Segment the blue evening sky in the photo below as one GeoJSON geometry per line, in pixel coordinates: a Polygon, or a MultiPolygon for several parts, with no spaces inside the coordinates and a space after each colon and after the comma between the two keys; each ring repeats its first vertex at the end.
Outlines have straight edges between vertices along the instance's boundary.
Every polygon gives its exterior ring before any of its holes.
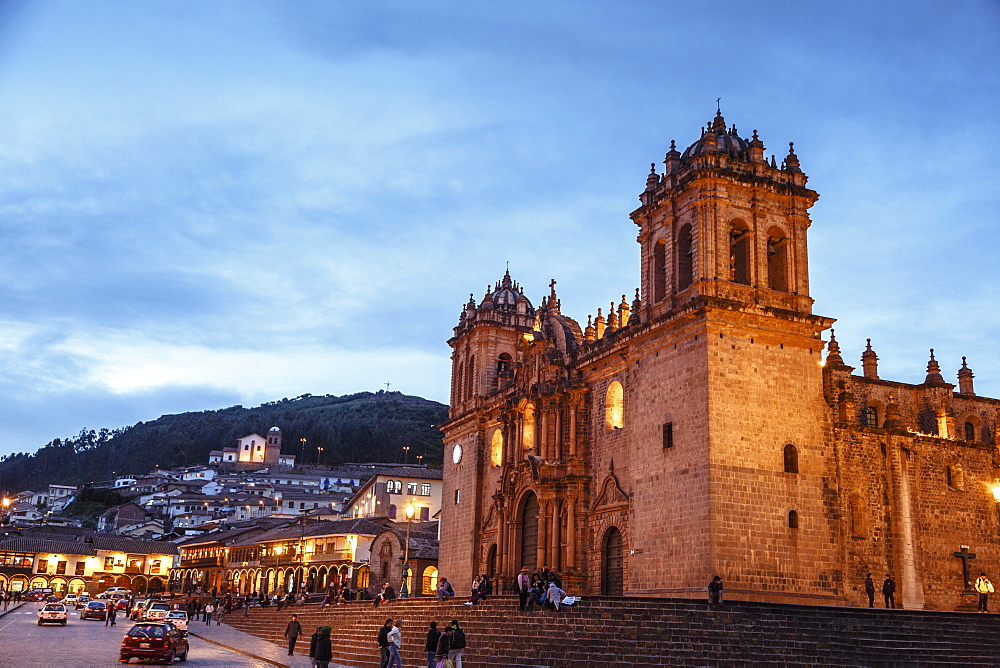
{"type": "Polygon", "coordinates": [[[866,337],[872,337],[884,379],[921,383],[931,347],[950,381],[967,355],[980,394],[1000,396],[997,213],[1000,209],[1000,76],[1000,4],[993,1],[919,2],[559,2],[53,1],[0,3],[0,452],[27,451],[87,428],[123,426],[169,413],[253,404],[303,394],[341,394],[384,387],[447,402],[450,370],[448,340],[463,303],[510,270],[536,305],[555,277],[565,313],[581,321],[638,286],[638,232],[629,218],[652,162],[661,162],[672,138],[682,147],[696,140],[721,96],[723,115],[747,137],[754,128],[780,162],[790,140],[821,199],[811,212],[811,287],[817,313],[833,317],[846,360],[857,365],[866,337]]]}

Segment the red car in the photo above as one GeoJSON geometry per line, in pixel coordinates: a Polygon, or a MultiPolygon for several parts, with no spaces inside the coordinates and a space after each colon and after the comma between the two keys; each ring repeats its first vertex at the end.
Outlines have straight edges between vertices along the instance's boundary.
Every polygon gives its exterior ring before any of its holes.
{"type": "Polygon", "coordinates": [[[119,661],[127,664],[131,658],[146,660],[162,661],[169,664],[177,657],[182,663],[187,660],[189,648],[187,637],[187,633],[180,630],[172,624],[163,622],[145,622],[134,625],[123,638],[120,650],[119,661]]]}

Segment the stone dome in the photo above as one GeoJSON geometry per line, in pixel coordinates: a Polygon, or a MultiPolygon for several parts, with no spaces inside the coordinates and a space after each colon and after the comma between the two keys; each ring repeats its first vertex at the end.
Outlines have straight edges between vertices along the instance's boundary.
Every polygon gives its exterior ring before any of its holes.
{"type": "Polygon", "coordinates": [[[707,152],[716,152],[741,154],[747,150],[750,145],[748,141],[738,136],[735,127],[727,129],[725,120],[719,111],[714,120],[699,140],[690,145],[684,152],[680,159],[685,160],[707,152]]]}
{"type": "Polygon", "coordinates": [[[490,298],[494,310],[507,311],[519,311],[518,304],[520,302],[525,305],[519,312],[530,312],[532,309],[531,303],[523,293],[517,283],[512,280],[508,270],[502,280],[496,284],[490,298]]]}

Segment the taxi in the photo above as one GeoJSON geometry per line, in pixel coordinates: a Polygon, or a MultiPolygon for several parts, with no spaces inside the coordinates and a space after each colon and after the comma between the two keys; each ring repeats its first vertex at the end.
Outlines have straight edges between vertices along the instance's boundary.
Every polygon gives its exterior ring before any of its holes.
{"type": "Polygon", "coordinates": [[[46,603],[38,612],[38,619],[37,624],[41,626],[47,623],[59,624],[64,626],[67,624],[68,616],[67,607],[61,603],[46,603]]]}

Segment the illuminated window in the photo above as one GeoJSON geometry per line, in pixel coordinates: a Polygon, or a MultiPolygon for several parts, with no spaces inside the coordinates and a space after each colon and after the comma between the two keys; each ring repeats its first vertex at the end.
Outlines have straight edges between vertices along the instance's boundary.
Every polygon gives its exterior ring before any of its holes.
{"type": "Polygon", "coordinates": [[[420,495],[427,496],[431,494],[431,483],[422,483],[421,488],[420,495]]]}
{"type": "Polygon", "coordinates": [[[495,467],[501,466],[503,459],[503,434],[500,428],[494,430],[491,443],[491,464],[495,467]]]}
{"type": "Polygon", "coordinates": [[[605,425],[607,430],[614,430],[623,428],[624,424],[623,419],[624,405],[623,388],[620,382],[616,381],[612,381],[607,390],[605,400],[605,425]]]}

